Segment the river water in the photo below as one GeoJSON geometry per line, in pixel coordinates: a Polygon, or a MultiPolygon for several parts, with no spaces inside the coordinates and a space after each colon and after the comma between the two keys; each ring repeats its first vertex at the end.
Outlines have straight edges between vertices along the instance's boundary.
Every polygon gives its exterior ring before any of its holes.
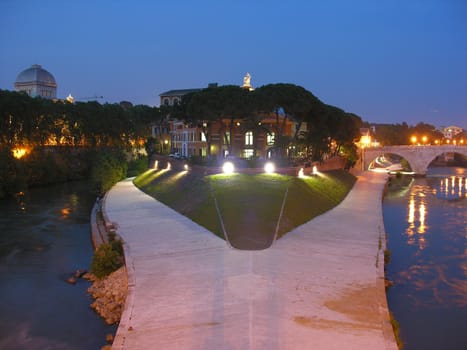
{"type": "Polygon", "coordinates": [[[0,200],[0,349],[51,349],[69,350],[80,349],[100,349],[105,343],[105,334],[115,333],[116,326],[107,326],[104,322],[89,306],[93,299],[85,292],[91,283],[80,279],[76,285],[66,284],[66,280],[76,269],[89,268],[93,251],[90,236],[89,216],[95,197],[89,192],[87,184],[77,182],[30,190],[27,194],[14,199],[0,200]]]}
{"type": "Polygon", "coordinates": [[[400,326],[405,350],[437,350],[441,349],[460,350],[467,350],[467,169],[459,168],[430,168],[426,178],[407,179],[402,185],[397,181],[391,186],[383,202],[383,212],[388,241],[388,248],[391,252],[391,259],[387,267],[386,276],[395,283],[387,292],[389,306],[400,326]]]}

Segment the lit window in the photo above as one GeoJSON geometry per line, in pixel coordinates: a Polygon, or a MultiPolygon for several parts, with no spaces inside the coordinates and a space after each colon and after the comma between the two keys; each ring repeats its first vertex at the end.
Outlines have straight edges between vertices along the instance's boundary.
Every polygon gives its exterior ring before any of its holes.
{"type": "Polygon", "coordinates": [[[207,141],[206,136],[204,132],[201,132],[200,135],[200,140],[204,142],[205,142],[207,141]]]}
{"type": "Polygon", "coordinates": [[[224,139],[223,137],[223,142],[224,146],[226,144],[230,144],[230,132],[225,132],[224,139]]]}
{"type": "Polygon", "coordinates": [[[275,136],[274,132],[272,132],[267,134],[267,145],[274,145],[275,140],[275,136]]]}
{"type": "Polygon", "coordinates": [[[251,131],[247,131],[245,134],[245,145],[248,146],[252,146],[253,144],[253,132],[251,131]]]}
{"type": "Polygon", "coordinates": [[[244,152],[244,158],[248,158],[253,157],[254,153],[253,149],[245,149],[244,152]]]}

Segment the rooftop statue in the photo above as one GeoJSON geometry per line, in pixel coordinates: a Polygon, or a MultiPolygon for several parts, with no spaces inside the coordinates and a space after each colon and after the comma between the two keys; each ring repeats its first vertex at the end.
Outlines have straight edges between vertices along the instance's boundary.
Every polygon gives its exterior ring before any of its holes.
{"type": "Polygon", "coordinates": [[[248,73],[247,72],[243,79],[243,83],[242,88],[249,89],[250,91],[254,89],[252,88],[251,83],[251,75],[248,73]]]}

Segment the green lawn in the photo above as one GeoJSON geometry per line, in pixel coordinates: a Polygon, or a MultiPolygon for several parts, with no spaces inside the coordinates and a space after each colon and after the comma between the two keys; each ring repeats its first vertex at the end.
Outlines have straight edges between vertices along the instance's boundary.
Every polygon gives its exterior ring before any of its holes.
{"type": "Polygon", "coordinates": [[[267,248],[272,242],[277,228],[278,238],[296,227],[334,207],[344,198],[355,182],[355,178],[345,171],[334,171],[303,178],[273,174],[248,175],[244,174],[225,175],[221,174],[206,176],[197,173],[161,170],[150,170],[139,176],[134,181],[135,185],[153,197],[205,227],[218,236],[224,237],[214,198],[217,199],[219,211],[231,244],[236,248],[250,250],[267,248]],[[283,214],[279,223],[280,212],[287,192],[283,214]]]}

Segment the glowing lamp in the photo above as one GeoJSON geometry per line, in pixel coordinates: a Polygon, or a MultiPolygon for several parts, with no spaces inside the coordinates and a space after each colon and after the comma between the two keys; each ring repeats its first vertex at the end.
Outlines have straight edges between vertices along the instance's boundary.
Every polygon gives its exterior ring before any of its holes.
{"type": "Polygon", "coordinates": [[[371,136],[363,135],[365,136],[361,136],[361,140],[360,140],[362,147],[368,147],[371,143],[371,136]]]}
{"type": "Polygon", "coordinates": [[[275,171],[275,167],[274,163],[270,162],[267,162],[264,167],[264,171],[269,174],[274,173],[275,171]]]}
{"type": "Polygon", "coordinates": [[[188,164],[185,164],[184,166],[184,170],[187,171],[189,170],[189,168],[188,164]]]}
{"type": "Polygon", "coordinates": [[[232,162],[225,162],[222,168],[224,173],[227,174],[232,174],[234,171],[235,170],[234,165],[232,162]]]}
{"type": "Polygon", "coordinates": [[[26,153],[26,149],[22,148],[16,148],[12,150],[13,156],[17,159],[19,159],[23,157],[26,153]]]}
{"type": "Polygon", "coordinates": [[[167,165],[166,170],[171,170],[171,166],[170,162],[167,162],[167,165]]]}
{"type": "Polygon", "coordinates": [[[154,169],[158,169],[158,160],[155,160],[154,165],[153,169],[154,167],[154,169]]]}
{"type": "Polygon", "coordinates": [[[312,169],[312,171],[313,175],[317,175],[318,174],[318,170],[316,165],[314,165],[312,169]]]}
{"type": "Polygon", "coordinates": [[[304,172],[303,168],[301,168],[298,173],[298,177],[302,178],[303,176],[304,178],[304,172]]]}

